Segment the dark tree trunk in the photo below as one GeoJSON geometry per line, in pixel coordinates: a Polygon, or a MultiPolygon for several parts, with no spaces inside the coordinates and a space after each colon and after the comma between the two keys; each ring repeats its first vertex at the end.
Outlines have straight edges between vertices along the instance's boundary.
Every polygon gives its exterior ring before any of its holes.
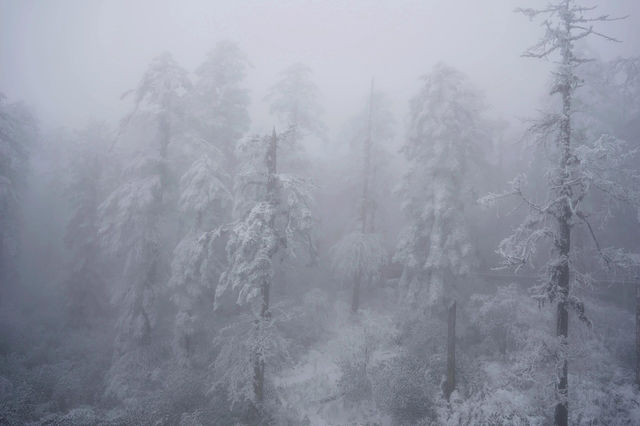
{"type": "MultiPolygon", "coordinates": [[[[260,406],[264,400],[264,375],[265,369],[264,354],[262,354],[259,347],[255,354],[254,365],[254,378],[253,382],[256,405],[260,406]]],[[[270,283],[266,280],[262,285],[261,291],[262,295],[262,302],[260,319],[256,326],[260,327],[260,322],[264,323],[270,319],[269,303],[270,283]]]]}
{"type": "Polygon", "coordinates": [[[449,401],[450,396],[455,388],[455,334],[456,312],[456,303],[455,301],[448,307],[448,323],[447,346],[447,367],[445,389],[445,398],[449,401]]]}
{"type": "MultiPolygon", "coordinates": [[[[556,216],[558,233],[556,238],[555,245],[558,258],[553,266],[551,280],[557,287],[557,315],[556,336],[561,340],[561,359],[558,366],[556,390],[559,401],[556,406],[554,420],[556,426],[568,426],[568,362],[567,358],[568,334],[568,300],[570,289],[570,275],[569,260],[571,245],[571,228],[572,212],[568,201],[572,195],[570,180],[570,171],[573,159],[571,152],[571,113],[572,95],[571,82],[573,75],[564,76],[566,83],[561,88],[563,114],[560,126],[560,135],[559,146],[561,153],[558,188],[558,195],[561,200],[556,216]]],[[[572,60],[571,45],[564,45],[563,60],[564,64],[570,64],[572,60]]],[[[566,33],[570,33],[569,26],[566,33]]]]}
{"type": "Polygon", "coordinates": [[[363,182],[361,206],[361,232],[365,234],[368,230],[370,199],[369,188],[370,182],[371,164],[372,126],[373,94],[373,80],[371,86],[367,128],[367,135],[363,144],[363,182]]]}
{"type": "Polygon", "coordinates": [[[352,292],[351,309],[352,313],[357,313],[357,312],[359,308],[360,290],[361,278],[360,274],[357,274],[356,278],[355,276],[352,292]]]}
{"type": "MultiPolygon", "coordinates": [[[[274,130],[270,139],[269,144],[265,158],[265,162],[268,174],[267,179],[267,192],[266,196],[267,200],[276,209],[278,202],[277,161],[277,136],[274,130]]],[[[256,348],[254,355],[254,371],[253,386],[254,390],[256,407],[259,411],[264,399],[265,366],[264,355],[261,348],[256,348]]],[[[269,308],[270,304],[270,289],[271,281],[267,279],[262,282],[261,289],[262,302],[260,314],[260,318],[256,322],[256,328],[264,327],[265,323],[269,320],[271,316],[269,308]]],[[[275,227],[275,213],[268,226],[275,227]]]]}
{"type": "Polygon", "coordinates": [[[635,351],[636,353],[636,381],[639,387],[640,385],[640,281],[636,285],[636,343],[635,351]]]}
{"type": "MultiPolygon", "coordinates": [[[[372,120],[373,98],[373,79],[371,85],[368,119],[367,136],[364,141],[363,148],[363,182],[360,217],[361,232],[364,234],[369,232],[370,200],[369,188],[370,184],[370,164],[372,137],[372,120]]],[[[361,272],[358,272],[353,283],[351,306],[352,313],[357,313],[360,302],[360,287],[363,279],[368,281],[368,277],[363,277],[361,272]]],[[[365,286],[369,283],[365,281],[365,286]]]]}
{"type": "MultiPolygon", "coordinates": [[[[568,422],[568,363],[567,359],[568,331],[568,300],[570,288],[570,278],[569,259],[571,244],[571,227],[570,223],[572,214],[567,201],[565,199],[557,219],[558,231],[556,246],[558,257],[557,262],[553,267],[551,279],[557,285],[557,313],[556,336],[560,338],[561,352],[561,358],[558,369],[556,389],[559,400],[555,409],[555,426],[567,426],[568,422]]],[[[565,143],[566,153],[566,161],[563,157],[563,170],[568,169],[569,150],[568,135],[565,143]]],[[[566,184],[568,177],[563,171],[561,191],[570,192],[570,188],[566,184]]],[[[570,196],[570,193],[565,195],[570,196]]]]}

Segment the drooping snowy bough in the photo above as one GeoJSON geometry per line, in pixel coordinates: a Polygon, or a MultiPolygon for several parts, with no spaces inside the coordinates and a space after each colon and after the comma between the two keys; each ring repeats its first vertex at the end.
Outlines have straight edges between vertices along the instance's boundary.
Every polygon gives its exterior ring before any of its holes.
{"type": "Polygon", "coordinates": [[[395,257],[404,266],[401,281],[407,300],[432,305],[452,295],[454,281],[468,273],[475,262],[464,211],[471,202],[470,171],[478,157],[479,146],[488,140],[490,127],[483,116],[483,104],[481,96],[470,84],[462,73],[444,64],[438,64],[424,79],[424,83],[419,93],[412,99],[408,138],[401,149],[409,164],[401,188],[403,208],[410,223],[401,237],[395,257]]]}
{"type": "Polygon", "coordinates": [[[262,407],[265,395],[265,367],[270,361],[283,357],[285,345],[275,326],[276,317],[272,314],[270,294],[278,261],[297,256],[304,249],[314,260],[316,249],[311,235],[313,222],[311,214],[311,187],[304,179],[277,172],[278,145],[288,134],[277,136],[275,130],[271,136],[251,138],[239,150],[246,157],[248,166],[238,180],[238,205],[239,219],[223,229],[229,235],[226,248],[228,265],[221,277],[216,292],[216,307],[233,304],[250,306],[249,323],[245,320],[231,326],[236,331],[231,338],[220,338],[221,350],[215,364],[216,385],[224,385],[234,402],[250,400],[259,411],[262,407]],[[249,382],[248,371],[253,371],[249,382]]]}

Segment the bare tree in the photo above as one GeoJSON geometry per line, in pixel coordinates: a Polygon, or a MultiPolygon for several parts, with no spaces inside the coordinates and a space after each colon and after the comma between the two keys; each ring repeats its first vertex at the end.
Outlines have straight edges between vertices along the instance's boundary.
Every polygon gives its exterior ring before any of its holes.
{"type": "MultiPolygon", "coordinates": [[[[358,218],[358,229],[346,235],[332,248],[333,260],[333,268],[348,281],[352,283],[351,310],[354,314],[358,311],[360,304],[360,296],[362,283],[366,285],[378,276],[382,267],[387,262],[387,254],[380,235],[374,232],[375,226],[375,218],[374,214],[376,205],[372,188],[373,184],[372,155],[374,154],[374,144],[381,141],[374,141],[374,123],[383,118],[385,114],[384,106],[379,105],[381,99],[380,94],[376,96],[372,79],[366,114],[363,118],[367,122],[363,132],[357,132],[357,136],[361,145],[361,152],[362,184],[358,218]]],[[[381,138],[383,132],[376,132],[375,137],[381,138]]],[[[380,126],[376,126],[377,131],[380,126]]]]}

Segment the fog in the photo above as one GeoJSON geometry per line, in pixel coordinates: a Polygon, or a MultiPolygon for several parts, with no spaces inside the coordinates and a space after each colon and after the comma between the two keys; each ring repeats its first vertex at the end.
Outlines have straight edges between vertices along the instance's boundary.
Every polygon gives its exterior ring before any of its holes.
{"type": "Polygon", "coordinates": [[[640,289],[640,157],[640,2],[635,0],[595,1],[472,0],[90,1],[0,1],[0,424],[325,425],[640,424],[640,289]]]}
{"type": "MultiPolygon", "coordinates": [[[[527,6],[518,1],[464,2],[432,1],[336,1],[222,2],[196,1],[176,2],[162,1],[109,1],[3,2],[0,31],[0,84],[7,97],[26,101],[46,124],[77,126],[91,119],[118,120],[127,107],[120,100],[120,95],[133,87],[151,59],[160,52],[170,51],[184,68],[192,71],[216,42],[225,39],[233,40],[246,52],[252,64],[247,80],[252,94],[251,110],[255,129],[270,128],[270,123],[262,97],[280,70],[294,62],[303,62],[313,69],[315,82],[321,88],[328,123],[334,123],[355,107],[372,76],[391,94],[397,108],[406,109],[406,102],[419,85],[418,77],[440,60],[472,75],[472,79],[485,93],[491,106],[511,119],[530,116],[547,79],[548,66],[524,60],[520,56],[524,49],[535,41],[541,32],[537,25],[527,25],[527,19],[513,13],[514,8],[527,6]]],[[[632,0],[610,2],[605,13],[630,17],[610,28],[612,35],[625,42],[613,45],[596,40],[593,47],[603,59],[635,55],[640,34],[637,18],[640,5],[632,0]]]]}

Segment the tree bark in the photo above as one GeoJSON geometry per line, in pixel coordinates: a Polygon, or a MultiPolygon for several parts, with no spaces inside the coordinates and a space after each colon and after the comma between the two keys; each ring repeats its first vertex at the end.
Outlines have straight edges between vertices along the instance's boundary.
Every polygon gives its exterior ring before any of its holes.
{"type": "MultiPolygon", "coordinates": [[[[277,136],[274,128],[265,157],[265,162],[267,170],[267,202],[271,203],[273,208],[277,208],[278,198],[277,165],[277,136]]],[[[254,376],[253,383],[256,407],[259,410],[264,400],[265,364],[264,359],[264,355],[261,348],[257,346],[254,356],[254,376]]],[[[271,283],[269,279],[265,279],[262,283],[261,288],[262,303],[260,313],[260,317],[256,322],[256,328],[264,327],[266,322],[269,321],[271,316],[269,308],[270,304],[270,289],[271,283]]],[[[275,228],[275,211],[268,226],[275,228]]]]}
{"type": "Polygon", "coordinates": [[[351,309],[352,313],[356,314],[359,308],[360,291],[361,279],[361,274],[358,273],[355,278],[354,281],[352,292],[351,309]]]}
{"type": "MultiPolygon", "coordinates": [[[[569,41],[566,41],[562,48],[562,52],[564,68],[561,85],[558,89],[562,96],[562,103],[563,113],[560,124],[559,147],[561,151],[559,186],[558,196],[561,200],[556,217],[558,233],[555,243],[558,256],[556,263],[553,267],[551,279],[557,285],[557,316],[556,335],[560,340],[560,358],[557,368],[557,378],[556,389],[558,400],[555,410],[554,422],[556,426],[568,426],[568,362],[567,358],[568,340],[568,300],[570,288],[570,275],[569,260],[571,245],[571,227],[572,211],[569,204],[572,194],[571,186],[569,182],[572,158],[571,151],[571,116],[573,81],[574,76],[571,67],[573,60],[572,47],[569,41]]],[[[570,22],[565,17],[566,33],[569,37],[571,33],[570,22]]]]}
{"type": "MultiPolygon", "coordinates": [[[[264,376],[265,368],[264,355],[261,351],[261,348],[257,348],[254,361],[254,379],[253,383],[254,387],[255,401],[258,406],[262,404],[264,400],[264,376]]],[[[269,305],[270,281],[265,280],[262,285],[261,289],[262,297],[262,302],[260,318],[258,321],[263,324],[257,323],[256,326],[259,327],[269,320],[270,316],[269,305]]]]}
{"type": "Polygon", "coordinates": [[[368,226],[370,197],[369,193],[370,177],[370,171],[372,136],[372,121],[373,99],[373,79],[371,83],[369,106],[367,129],[367,134],[363,146],[363,184],[361,206],[361,232],[365,234],[368,230],[368,226]]]}
{"type": "Polygon", "coordinates": [[[448,307],[448,324],[447,347],[447,368],[445,388],[445,397],[448,402],[451,394],[455,388],[455,334],[456,312],[456,300],[448,307]]]}
{"type": "Polygon", "coordinates": [[[636,285],[636,343],[636,348],[635,346],[636,352],[636,381],[639,387],[640,385],[640,281],[636,285]]]}
{"type": "MultiPolygon", "coordinates": [[[[371,83],[368,117],[367,137],[365,139],[363,145],[363,182],[360,218],[361,231],[363,235],[369,231],[368,224],[370,199],[369,201],[370,169],[371,146],[372,140],[372,119],[373,97],[373,79],[371,83]]],[[[360,288],[363,278],[368,281],[368,277],[363,277],[360,271],[354,278],[352,293],[351,310],[354,314],[359,310],[360,288]]],[[[362,269],[362,264],[359,268],[362,269]]]]}

